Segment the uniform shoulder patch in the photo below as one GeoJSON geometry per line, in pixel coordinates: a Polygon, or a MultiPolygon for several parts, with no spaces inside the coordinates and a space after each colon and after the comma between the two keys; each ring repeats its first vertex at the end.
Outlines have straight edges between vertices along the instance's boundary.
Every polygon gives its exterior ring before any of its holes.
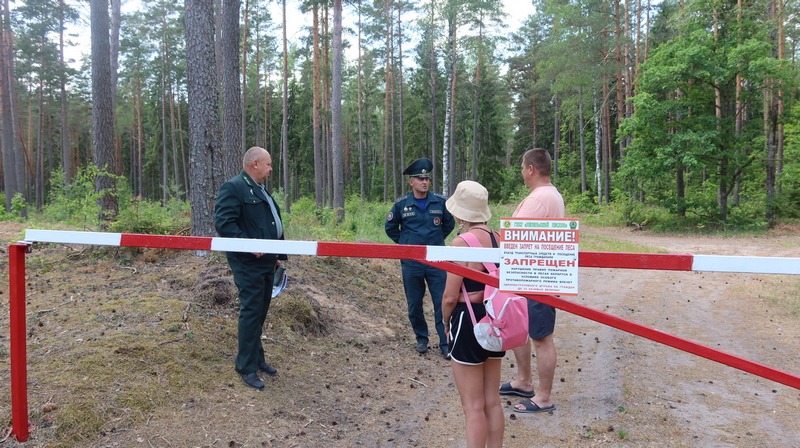
{"type": "Polygon", "coordinates": [[[395,203],[397,203],[406,200],[407,196],[408,195],[404,195],[397,198],[396,197],[395,203]]]}
{"type": "Polygon", "coordinates": [[[432,193],[432,194],[441,199],[447,200],[446,199],[448,198],[444,195],[439,193],[433,192],[432,193]]]}

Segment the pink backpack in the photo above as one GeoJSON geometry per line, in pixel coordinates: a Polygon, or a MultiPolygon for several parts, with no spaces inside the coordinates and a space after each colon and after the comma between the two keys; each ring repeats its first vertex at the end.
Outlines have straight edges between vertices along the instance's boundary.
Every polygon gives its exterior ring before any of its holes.
{"type": "MultiPolygon", "coordinates": [[[[498,289],[488,285],[485,286],[483,302],[487,313],[480,321],[476,321],[466,289],[462,282],[462,289],[468,308],[473,325],[473,330],[478,343],[485,349],[489,351],[504,351],[513,349],[523,345],[527,342],[529,326],[527,299],[510,293],[502,292],[498,289]]],[[[470,247],[482,247],[475,236],[468,232],[460,235],[470,247]]],[[[499,278],[499,268],[493,263],[483,263],[487,270],[489,275],[499,278]]]]}

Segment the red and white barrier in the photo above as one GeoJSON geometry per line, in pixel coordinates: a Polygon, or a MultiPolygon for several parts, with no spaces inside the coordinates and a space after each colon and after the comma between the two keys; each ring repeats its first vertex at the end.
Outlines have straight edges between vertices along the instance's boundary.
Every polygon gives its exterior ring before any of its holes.
{"type": "MultiPolygon", "coordinates": [[[[38,242],[180,249],[243,252],[276,253],[298,255],[337,256],[369,258],[410,259],[433,262],[448,261],[500,262],[500,249],[435,246],[380,244],[367,244],[278,240],[262,240],[210,237],[173,236],[29,229],[25,233],[25,242],[38,242]]],[[[609,268],[750,273],[800,275],[800,259],[781,257],[754,257],[695,255],[616,253],[580,251],[579,256],[579,266],[609,268]]]]}
{"type": "MultiPolygon", "coordinates": [[[[132,234],[28,229],[25,233],[25,241],[9,246],[11,373],[12,407],[12,432],[20,443],[28,439],[27,379],[26,374],[25,263],[24,254],[30,251],[30,244],[35,242],[180,249],[189,250],[276,253],[298,255],[353,257],[361,258],[412,259],[497,287],[499,280],[486,274],[456,264],[451,261],[500,262],[500,250],[496,248],[483,248],[293,241],[132,234]]],[[[793,258],[621,253],[587,252],[582,250],[579,254],[579,267],[777,274],[789,274],[800,275],[800,259],[793,258]]],[[[800,377],[656,330],[555,296],[522,294],[526,297],[613,327],[795,388],[800,389],[800,377]]]]}

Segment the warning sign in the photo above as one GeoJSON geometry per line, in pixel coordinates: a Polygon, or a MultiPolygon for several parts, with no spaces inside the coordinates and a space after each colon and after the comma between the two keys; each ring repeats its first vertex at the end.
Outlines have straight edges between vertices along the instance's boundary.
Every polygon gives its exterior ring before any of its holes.
{"type": "Polygon", "coordinates": [[[579,223],[578,219],[551,219],[501,218],[501,243],[500,290],[512,292],[569,295],[578,295],[578,267],[579,223]]]}

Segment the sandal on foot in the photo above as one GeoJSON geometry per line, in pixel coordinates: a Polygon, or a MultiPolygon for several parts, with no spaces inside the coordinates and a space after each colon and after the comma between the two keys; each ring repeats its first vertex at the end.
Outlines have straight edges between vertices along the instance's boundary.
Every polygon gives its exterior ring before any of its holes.
{"type": "Polygon", "coordinates": [[[502,384],[499,390],[499,395],[516,395],[524,397],[532,397],[535,395],[534,391],[529,392],[514,388],[510,383],[502,384]]]}
{"type": "Polygon", "coordinates": [[[521,413],[540,413],[553,411],[557,408],[554,404],[543,408],[539,406],[531,400],[526,400],[518,404],[523,405],[525,409],[519,409],[516,407],[514,407],[514,411],[521,413]]]}

